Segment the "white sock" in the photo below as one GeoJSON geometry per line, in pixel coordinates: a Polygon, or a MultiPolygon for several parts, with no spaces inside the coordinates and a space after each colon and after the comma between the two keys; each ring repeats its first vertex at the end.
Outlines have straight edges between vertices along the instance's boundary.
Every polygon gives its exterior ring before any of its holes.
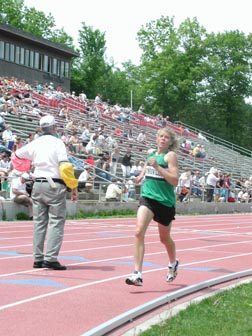
{"type": "Polygon", "coordinates": [[[169,263],[168,267],[174,267],[176,264],[176,259],[175,262],[171,263],[169,263]]]}

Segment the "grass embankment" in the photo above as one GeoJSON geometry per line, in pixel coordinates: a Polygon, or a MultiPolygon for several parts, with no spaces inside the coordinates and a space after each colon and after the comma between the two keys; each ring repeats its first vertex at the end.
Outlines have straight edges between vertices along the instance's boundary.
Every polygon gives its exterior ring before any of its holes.
{"type": "Polygon", "coordinates": [[[160,325],[156,325],[138,335],[144,336],[252,336],[252,287],[251,283],[245,283],[231,289],[223,291],[215,295],[202,300],[200,303],[193,303],[187,308],[176,315],[166,320],[160,325]]]}

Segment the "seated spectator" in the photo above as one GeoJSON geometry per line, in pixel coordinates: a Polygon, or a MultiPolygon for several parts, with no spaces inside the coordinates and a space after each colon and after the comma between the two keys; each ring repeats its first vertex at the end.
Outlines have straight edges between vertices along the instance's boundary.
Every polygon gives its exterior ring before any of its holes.
{"type": "Polygon", "coordinates": [[[72,135],[69,139],[69,141],[70,151],[78,154],[81,154],[82,150],[82,144],[79,138],[78,133],[77,131],[74,131],[72,135]]]}
{"type": "Polygon", "coordinates": [[[143,164],[140,160],[136,160],[134,164],[132,166],[130,172],[130,176],[136,177],[137,176],[140,174],[143,168],[143,164]]]}
{"type": "Polygon", "coordinates": [[[101,178],[103,179],[101,180],[111,181],[111,175],[109,171],[107,169],[106,171],[107,164],[109,164],[108,160],[104,157],[101,157],[101,158],[95,161],[95,174],[101,178]]]}
{"type": "Polygon", "coordinates": [[[204,136],[199,132],[198,135],[199,140],[200,139],[208,142],[207,138],[204,136]]]}
{"type": "Polygon", "coordinates": [[[11,125],[7,124],[9,125],[6,125],[6,128],[2,135],[2,137],[6,147],[11,150],[14,144],[13,135],[13,133],[11,129],[11,125]]]}
{"type": "Polygon", "coordinates": [[[146,143],[146,136],[145,131],[142,130],[138,135],[137,138],[137,142],[140,143],[146,143]]]}
{"type": "Polygon", "coordinates": [[[183,169],[183,174],[182,172],[179,178],[178,189],[178,198],[182,203],[182,201],[184,202],[188,201],[189,196],[191,195],[192,187],[192,175],[190,170],[189,167],[185,166],[183,169]]]}
{"type": "Polygon", "coordinates": [[[134,180],[135,177],[133,176],[126,182],[125,186],[128,192],[128,200],[135,200],[136,194],[136,192],[134,180]]]}
{"type": "Polygon", "coordinates": [[[87,146],[87,145],[90,140],[90,131],[88,127],[84,125],[81,136],[80,137],[81,140],[84,147],[87,146]]]}
{"type": "Polygon", "coordinates": [[[41,110],[38,106],[38,104],[34,104],[32,109],[30,113],[31,113],[31,115],[39,117],[43,116],[43,114],[41,110]]]}
{"type": "Polygon", "coordinates": [[[6,125],[4,117],[0,115],[0,130],[3,131],[6,129],[6,125]]]}
{"type": "Polygon", "coordinates": [[[23,173],[21,176],[16,178],[11,181],[10,196],[10,197],[15,203],[23,205],[27,207],[28,209],[29,214],[29,218],[32,219],[32,200],[29,195],[29,194],[26,189],[26,181],[30,179],[30,177],[28,173],[23,173]]]}
{"type": "Polygon", "coordinates": [[[84,188],[84,191],[89,192],[91,191],[93,187],[93,183],[94,177],[90,174],[93,168],[92,167],[92,166],[86,164],[83,171],[80,175],[78,179],[78,191],[81,192],[84,188]]]}
{"type": "Polygon", "coordinates": [[[192,155],[197,158],[200,158],[200,150],[201,152],[200,148],[200,144],[197,144],[193,149],[192,151],[192,155]]]}
{"type": "Polygon", "coordinates": [[[66,104],[60,109],[59,113],[59,117],[60,117],[66,120],[67,121],[69,121],[69,108],[66,104]]]}
{"type": "Polygon", "coordinates": [[[105,197],[106,201],[117,201],[117,202],[121,200],[122,188],[118,185],[118,181],[117,178],[112,178],[111,182],[108,186],[107,188],[105,197]]]}
{"type": "Polygon", "coordinates": [[[95,154],[96,156],[96,151],[98,140],[98,136],[93,136],[95,137],[91,138],[85,148],[86,153],[89,154],[95,154]]]}
{"type": "Polygon", "coordinates": [[[8,176],[10,171],[11,171],[11,165],[10,156],[7,154],[3,152],[1,155],[0,164],[0,176],[8,176]]]}

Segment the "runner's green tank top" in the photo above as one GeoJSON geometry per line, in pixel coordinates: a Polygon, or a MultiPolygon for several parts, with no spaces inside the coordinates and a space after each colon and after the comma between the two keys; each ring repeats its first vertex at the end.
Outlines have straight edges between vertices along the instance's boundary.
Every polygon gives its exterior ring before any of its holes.
{"type": "Polygon", "coordinates": [[[175,194],[174,187],[165,180],[159,173],[156,169],[148,164],[151,157],[154,157],[160,166],[166,169],[168,168],[168,164],[164,160],[165,155],[170,151],[168,149],[166,152],[160,155],[156,155],[156,150],[150,153],[147,158],[147,164],[146,168],[144,184],[143,184],[141,196],[149,198],[155,200],[168,207],[176,206],[176,199],[175,194]]]}

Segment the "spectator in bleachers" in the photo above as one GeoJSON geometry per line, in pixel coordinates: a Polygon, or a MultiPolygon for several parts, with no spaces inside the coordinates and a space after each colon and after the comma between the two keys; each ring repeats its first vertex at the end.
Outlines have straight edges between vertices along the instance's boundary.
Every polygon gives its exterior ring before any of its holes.
{"type": "Polygon", "coordinates": [[[31,112],[31,115],[38,117],[44,116],[43,115],[43,114],[37,103],[35,104],[34,104],[32,108],[30,114],[31,112]]]}
{"type": "Polygon", "coordinates": [[[107,188],[105,197],[106,201],[115,201],[119,202],[121,199],[122,189],[121,185],[118,184],[118,179],[113,177],[111,180],[111,182],[108,186],[107,188]]]}
{"type": "Polygon", "coordinates": [[[67,147],[69,144],[69,142],[70,138],[67,131],[66,130],[62,130],[60,133],[60,137],[61,139],[65,144],[67,147]]]}
{"type": "Polygon", "coordinates": [[[42,135],[42,132],[40,128],[36,128],[34,134],[33,139],[34,137],[34,140],[38,138],[42,135]]]}
{"type": "Polygon", "coordinates": [[[102,103],[102,98],[101,94],[98,93],[95,98],[94,102],[96,103],[94,104],[98,104],[102,103]]]}
{"type": "Polygon", "coordinates": [[[105,139],[107,146],[107,148],[110,153],[112,152],[114,148],[118,147],[118,144],[114,136],[113,132],[111,132],[109,136],[105,139]]]}
{"type": "Polygon", "coordinates": [[[8,111],[8,105],[7,101],[4,96],[3,93],[0,92],[0,112],[7,113],[8,111]]]}
{"type": "Polygon", "coordinates": [[[84,160],[84,164],[86,164],[92,167],[93,174],[95,172],[94,168],[95,164],[94,155],[90,154],[88,154],[86,159],[84,160]]]}
{"type": "Polygon", "coordinates": [[[86,101],[87,97],[87,95],[82,91],[79,95],[78,100],[79,98],[79,101],[84,103],[86,101]]]}
{"type": "Polygon", "coordinates": [[[70,117],[69,119],[69,106],[68,108],[67,104],[64,104],[62,108],[61,107],[59,113],[59,117],[60,117],[66,120],[67,121],[69,121],[70,117]]]}
{"type": "Polygon", "coordinates": [[[0,130],[3,131],[6,129],[6,123],[4,118],[1,114],[0,117],[0,130]]]}
{"type": "Polygon", "coordinates": [[[219,172],[219,179],[216,184],[216,188],[214,190],[214,201],[216,202],[220,202],[224,184],[224,175],[219,172]]]}
{"type": "Polygon", "coordinates": [[[137,137],[137,139],[136,139],[138,143],[142,143],[145,144],[146,142],[146,134],[144,130],[141,130],[137,137]]]}
{"type": "Polygon", "coordinates": [[[34,140],[34,135],[35,134],[32,133],[28,134],[28,135],[25,142],[26,144],[29,143],[34,140]]]}
{"type": "Polygon", "coordinates": [[[143,114],[144,112],[144,108],[145,110],[144,104],[141,104],[138,110],[138,114],[143,114]]]}
{"type": "Polygon", "coordinates": [[[83,125],[81,137],[80,135],[80,138],[84,147],[87,145],[90,140],[90,130],[88,126],[87,125],[83,125]]]}
{"type": "Polygon", "coordinates": [[[136,160],[132,166],[130,171],[130,175],[131,177],[135,177],[139,176],[144,166],[144,162],[139,160],[136,160]]]}
{"type": "Polygon", "coordinates": [[[7,124],[2,136],[6,147],[11,150],[14,144],[14,140],[13,139],[14,135],[12,131],[11,125],[9,124],[7,124]]]}
{"type": "Polygon", "coordinates": [[[95,174],[100,177],[103,179],[101,180],[111,181],[111,175],[109,171],[105,169],[107,169],[109,163],[105,157],[101,157],[95,161],[95,174]]]}
{"type": "Polygon", "coordinates": [[[3,132],[0,128],[0,153],[9,151],[9,150],[5,145],[5,141],[4,141],[2,136],[3,132]]]}
{"type": "Polygon", "coordinates": [[[74,131],[72,135],[73,136],[70,136],[69,140],[69,144],[72,152],[76,153],[77,154],[81,154],[82,152],[82,144],[79,138],[78,133],[77,131],[74,131]]]}
{"type": "Polygon", "coordinates": [[[83,171],[80,175],[78,179],[78,191],[80,192],[84,190],[84,191],[89,192],[92,190],[93,186],[94,177],[90,174],[92,170],[92,166],[86,164],[83,171]]]}
{"type": "Polygon", "coordinates": [[[96,135],[91,138],[90,139],[85,148],[86,155],[87,154],[95,154],[96,156],[96,151],[98,139],[98,135],[97,137],[96,135]]]}
{"type": "Polygon", "coordinates": [[[198,134],[198,138],[207,142],[208,142],[207,138],[204,136],[199,132],[198,134]]]}
{"type": "Polygon", "coordinates": [[[244,185],[245,180],[241,175],[237,181],[236,180],[235,188],[240,189],[241,189],[245,186],[244,185]]]}
{"type": "Polygon", "coordinates": [[[206,172],[201,178],[200,176],[199,183],[199,184],[201,192],[201,197],[202,197],[201,199],[203,202],[206,198],[207,182],[207,177],[209,173],[210,172],[206,172]]]}
{"type": "Polygon", "coordinates": [[[203,194],[202,193],[199,182],[200,176],[200,171],[196,171],[192,173],[192,195],[194,195],[199,197],[203,194]]]}
{"type": "Polygon", "coordinates": [[[192,156],[197,157],[195,158],[200,158],[200,144],[198,144],[193,148],[192,152],[192,156]]]}
{"type": "Polygon", "coordinates": [[[21,137],[17,136],[15,139],[14,148],[13,147],[14,151],[17,149],[21,148],[23,145],[23,141],[21,137]]]}
{"type": "Polygon", "coordinates": [[[228,202],[228,199],[230,195],[231,179],[231,175],[230,173],[226,173],[224,177],[224,187],[223,185],[225,192],[225,200],[223,201],[228,202]]]}
{"type": "Polygon", "coordinates": [[[127,150],[125,155],[123,156],[121,165],[123,177],[123,179],[127,179],[125,178],[130,177],[130,172],[132,165],[131,161],[132,157],[131,152],[130,150],[127,150]]]}
{"type": "Polygon", "coordinates": [[[212,202],[214,193],[214,189],[216,188],[216,185],[219,179],[219,173],[217,169],[215,168],[211,168],[210,171],[209,175],[207,177],[207,202],[212,202]]]}
{"type": "Polygon", "coordinates": [[[30,219],[32,219],[32,204],[33,206],[32,200],[29,194],[26,189],[26,181],[31,178],[30,177],[28,173],[24,173],[19,177],[11,180],[10,197],[15,203],[23,205],[28,208],[29,216],[30,219]]]}
{"type": "Polygon", "coordinates": [[[184,202],[188,201],[192,191],[192,175],[190,170],[189,167],[185,166],[183,169],[183,173],[179,176],[178,187],[178,198],[182,203],[182,201],[184,202]]]}
{"type": "Polygon", "coordinates": [[[9,112],[11,114],[15,114],[17,117],[19,114],[19,103],[16,99],[15,97],[11,96],[7,99],[7,106],[8,104],[7,112],[9,112]]]}
{"type": "Polygon", "coordinates": [[[136,190],[134,180],[135,177],[133,176],[131,176],[130,180],[129,178],[125,185],[126,188],[128,193],[128,198],[129,202],[131,200],[135,200],[136,194],[136,190]]]}
{"type": "Polygon", "coordinates": [[[111,170],[112,174],[116,176],[117,174],[117,167],[120,157],[120,152],[119,147],[115,147],[113,152],[111,153],[110,162],[111,170]]]}

